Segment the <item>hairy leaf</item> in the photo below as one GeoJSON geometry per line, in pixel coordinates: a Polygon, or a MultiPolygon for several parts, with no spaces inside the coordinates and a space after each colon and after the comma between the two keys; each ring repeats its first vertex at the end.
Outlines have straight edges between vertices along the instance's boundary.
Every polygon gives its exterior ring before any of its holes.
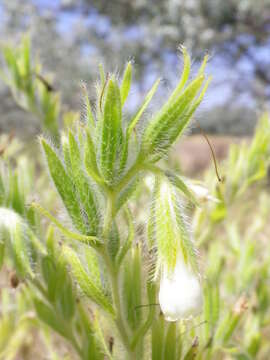
{"type": "Polygon", "coordinates": [[[50,173],[57,190],[59,193],[70,217],[71,217],[72,221],[76,228],[86,234],[86,227],[82,219],[80,206],[77,198],[75,190],[74,185],[70,178],[67,174],[65,169],[61,161],[55,152],[49,144],[43,139],[41,141],[46,157],[50,173]]]}
{"type": "Polygon", "coordinates": [[[148,157],[154,153],[164,153],[174,142],[186,126],[190,118],[190,112],[195,98],[204,80],[204,76],[200,75],[192,82],[176,100],[166,103],[159,113],[154,118],[149,124],[145,130],[142,140],[142,152],[148,157]]]}
{"type": "Polygon", "coordinates": [[[99,148],[100,155],[99,158],[99,165],[100,171],[105,180],[109,183],[113,181],[115,173],[115,169],[116,159],[118,148],[121,143],[122,132],[121,123],[122,116],[121,111],[121,103],[120,92],[117,84],[115,79],[110,79],[108,83],[106,92],[105,97],[105,102],[103,112],[103,117],[100,130],[101,132],[99,148]]]}
{"type": "Polygon", "coordinates": [[[63,254],[71,268],[72,273],[77,281],[80,287],[84,293],[104,310],[108,312],[112,315],[114,315],[114,310],[109,300],[98,286],[98,284],[94,283],[89,274],[87,274],[75,252],[68,247],[63,247],[63,254]]]}
{"type": "Polygon", "coordinates": [[[124,105],[129,93],[132,79],[132,67],[131,62],[128,62],[124,73],[122,82],[120,90],[122,107],[124,105]]]}
{"type": "Polygon", "coordinates": [[[80,151],[77,143],[72,133],[69,131],[69,140],[70,160],[72,171],[72,175],[73,181],[77,190],[83,207],[86,213],[89,226],[89,234],[96,234],[98,227],[98,218],[96,202],[95,198],[94,193],[83,171],[80,151]]]}

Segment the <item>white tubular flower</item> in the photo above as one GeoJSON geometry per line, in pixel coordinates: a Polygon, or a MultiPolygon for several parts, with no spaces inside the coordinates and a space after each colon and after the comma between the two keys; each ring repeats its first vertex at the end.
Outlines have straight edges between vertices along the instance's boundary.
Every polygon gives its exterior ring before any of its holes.
{"type": "Polygon", "coordinates": [[[168,271],[167,267],[165,267],[161,276],[159,296],[159,301],[161,309],[167,321],[175,321],[188,318],[196,315],[200,312],[202,304],[202,290],[198,275],[193,272],[184,262],[182,258],[178,258],[176,265],[174,270],[168,271]]]}

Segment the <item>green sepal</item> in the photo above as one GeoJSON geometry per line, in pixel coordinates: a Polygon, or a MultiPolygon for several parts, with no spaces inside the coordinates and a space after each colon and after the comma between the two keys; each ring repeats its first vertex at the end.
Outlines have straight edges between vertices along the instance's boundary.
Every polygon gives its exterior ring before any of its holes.
{"type": "Polygon", "coordinates": [[[198,272],[197,263],[197,258],[192,239],[183,216],[179,200],[171,183],[164,176],[160,176],[156,180],[154,192],[155,192],[154,217],[154,228],[158,251],[159,259],[167,264],[168,268],[173,269],[176,263],[179,254],[181,254],[185,262],[191,265],[194,271],[198,272]]]}

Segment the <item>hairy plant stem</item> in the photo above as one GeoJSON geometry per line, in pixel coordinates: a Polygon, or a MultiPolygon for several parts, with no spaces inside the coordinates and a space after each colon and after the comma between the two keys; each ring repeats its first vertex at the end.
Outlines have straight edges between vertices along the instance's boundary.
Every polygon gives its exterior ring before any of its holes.
{"type": "Polygon", "coordinates": [[[120,182],[116,186],[114,189],[108,187],[106,188],[107,200],[107,204],[102,235],[104,247],[100,252],[104,260],[110,277],[112,294],[116,313],[115,323],[124,346],[130,359],[136,359],[136,345],[141,337],[142,338],[148,330],[152,322],[154,314],[154,310],[150,310],[148,317],[144,324],[140,327],[134,335],[133,339],[129,340],[128,330],[123,317],[120,295],[119,282],[119,268],[115,262],[111,258],[108,252],[107,245],[108,239],[112,223],[115,216],[115,197],[132,179],[140,171],[146,170],[158,173],[162,173],[162,170],[155,166],[151,167],[143,163],[143,159],[139,156],[133,165],[127,172],[120,182]]]}
{"type": "Polygon", "coordinates": [[[143,165],[139,157],[137,160],[131,167],[117,185],[115,189],[115,193],[119,193],[130,181],[139,171],[143,170],[143,165]]]}
{"type": "Polygon", "coordinates": [[[119,269],[112,260],[109,254],[106,246],[114,215],[114,205],[115,197],[114,192],[109,192],[107,199],[107,206],[105,215],[104,224],[102,235],[103,239],[105,245],[103,250],[102,255],[106,265],[110,278],[112,294],[114,304],[116,313],[115,324],[117,328],[123,344],[129,356],[129,359],[136,359],[135,354],[132,350],[131,347],[128,335],[128,330],[124,321],[122,311],[121,301],[120,297],[119,280],[119,269]]]}

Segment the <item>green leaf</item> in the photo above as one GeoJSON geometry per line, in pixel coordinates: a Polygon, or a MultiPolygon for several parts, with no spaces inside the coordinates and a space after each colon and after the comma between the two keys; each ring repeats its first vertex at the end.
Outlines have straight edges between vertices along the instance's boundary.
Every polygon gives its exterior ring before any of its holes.
{"type": "Polygon", "coordinates": [[[89,275],[85,270],[82,265],[79,259],[73,250],[65,246],[63,249],[63,253],[64,257],[71,268],[72,273],[77,281],[80,287],[85,294],[87,296],[91,299],[103,309],[112,315],[114,315],[114,310],[112,305],[109,300],[103,292],[98,286],[97,284],[93,282],[93,281],[89,275]]]}
{"type": "Polygon", "coordinates": [[[78,311],[79,315],[79,322],[83,329],[83,335],[82,355],[82,359],[89,360],[103,360],[104,358],[104,354],[101,349],[99,345],[98,336],[95,326],[93,323],[92,318],[90,321],[90,318],[89,313],[85,311],[84,307],[79,303],[77,306],[78,311]]]}
{"type": "Polygon", "coordinates": [[[55,218],[45,209],[38,204],[36,203],[32,203],[31,206],[35,208],[38,211],[44,216],[51,220],[63,234],[69,238],[77,240],[85,244],[91,245],[91,246],[95,247],[100,245],[100,243],[97,237],[93,236],[84,235],[77,233],[72,232],[64,227],[59,221],[55,218]]]}
{"type": "Polygon", "coordinates": [[[12,77],[12,82],[7,85],[11,85],[11,87],[15,87],[14,86],[20,89],[22,86],[22,80],[19,71],[16,59],[16,55],[10,47],[5,46],[3,49],[3,53],[5,61],[11,73],[12,77]],[[12,83],[13,81],[14,83],[14,84],[12,83]]]}
{"type": "Polygon", "coordinates": [[[243,311],[238,311],[228,310],[228,311],[224,317],[223,317],[221,322],[220,322],[215,334],[215,339],[222,344],[224,344],[228,343],[232,336],[243,314],[243,311]]]}
{"type": "Polygon", "coordinates": [[[155,180],[155,185],[153,193],[152,193],[150,205],[149,217],[147,225],[147,233],[148,247],[150,251],[153,249],[156,243],[156,204],[157,206],[156,198],[158,191],[158,187],[156,182],[155,180]]]}
{"type": "Polygon", "coordinates": [[[129,138],[131,136],[132,132],[143,114],[146,110],[149,104],[153,97],[156,92],[160,82],[160,79],[157,79],[150,90],[147,94],[140,108],[137,112],[133,119],[131,121],[127,129],[127,137],[129,138]]]}
{"type": "Polygon", "coordinates": [[[114,179],[115,172],[115,168],[117,153],[119,147],[121,142],[122,134],[121,121],[122,121],[120,92],[117,84],[115,79],[110,79],[108,83],[106,92],[105,96],[105,100],[103,118],[101,124],[101,129],[99,149],[100,154],[99,159],[99,168],[101,173],[103,177],[108,183],[112,183],[114,179]]]}
{"type": "Polygon", "coordinates": [[[126,131],[126,136],[123,149],[122,154],[120,165],[120,168],[119,172],[122,173],[126,165],[127,160],[128,156],[129,146],[129,141],[134,130],[138,122],[145,111],[146,110],[156,91],[160,82],[160,79],[158,79],[147,94],[140,108],[137,112],[135,116],[131,121],[126,131]]]}
{"type": "Polygon", "coordinates": [[[102,181],[97,165],[96,155],[95,148],[92,138],[89,132],[87,132],[86,135],[85,151],[84,158],[84,162],[85,168],[89,176],[94,179],[97,183],[101,183],[102,181]]]}
{"type": "MultiPolygon", "coordinates": [[[[95,336],[99,344],[101,349],[103,350],[99,355],[101,360],[104,360],[104,355],[106,355],[106,358],[109,360],[114,360],[114,358],[109,348],[109,346],[107,343],[103,329],[101,328],[100,321],[97,315],[96,315],[94,320],[94,324],[93,324],[95,332],[95,336]],[[103,351],[103,355],[102,353],[103,351]]],[[[99,359],[96,357],[98,356],[94,357],[93,356],[93,360],[99,359]]]]}
{"type": "Polygon", "coordinates": [[[61,143],[63,156],[64,162],[66,166],[66,170],[69,176],[71,176],[70,172],[71,170],[71,161],[70,157],[69,144],[68,137],[64,132],[61,137],[61,143]]]}
{"type": "Polygon", "coordinates": [[[50,173],[57,190],[64,204],[67,211],[70,216],[75,227],[80,231],[86,234],[86,227],[82,219],[80,206],[76,196],[74,185],[70,178],[67,174],[63,165],[61,161],[52,148],[43,138],[41,141],[46,157],[50,173]]]}
{"type": "Polygon", "coordinates": [[[95,119],[92,111],[91,106],[87,92],[87,89],[85,85],[83,83],[82,88],[84,94],[86,109],[87,122],[90,129],[94,129],[95,127],[95,119]]]}
{"type": "Polygon", "coordinates": [[[132,67],[131,62],[128,62],[124,73],[122,83],[120,89],[121,99],[122,107],[123,107],[128,96],[130,89],[132,78],[132,67]]]}
{"type": "Polygon", "coordinates": [[[167,102],[160,111],[148,125],[144,132],[142,139],[142,150],[144,157],[148,157],[154,153],[163,154],[174,142],[183,130],[190,119],[190,117],[194,110],[194,101],[198,92],[199,92],[204,80],[204,76],[200,75],[191,82],[191,83],[176,100],[167,102]]]}
{"type": "Polygon", "coordinates": [[[128,234],[126,239],[124,243],[121,247],[117,255],[116,262],[118,266],[120,266],[125,256],[130,248],[131,248],[133,240],[135,235],[135,231],[132,217],[130,212],[127,208],[125,212],[128,224],[128,234]]]}
{"type": "Polygon", "coordinates": [[[41,300],[37,298],[34,298],[34,304],[37,314],[41,321],[42,321],[55,331],[64,337],[67,338],[69,337],[69,334],[64,323],[56,315],[52,308],[46,304],[46,303],[41,300]]]}
{"type": "Polygon", "coordinates": [[[75,308],[76,304],[75,295],[70,277],[63,262],[60,261],[57,265],[57,276],[55,276],[56,288],[56,298],[58,302],[60,311],[64,319],[70,322],[75,313],[75,308]]]}
{"type": "Polygon", "coordinates": [[[80,151],[76,140],[71,132],[69,132],[69,141],[70,159],[72,174],[73,181],[77,190],[83,207],[85,211],[87,216],[87,220],[89,224],[89,234],[96,234],[98,229],[98,216],[96,202],[93,191],[83,171],[80,151]]]}
{"type": "MultiPolygon", "coordinates": [[[[42,108],[37,110],[40,111],[41,111],[43,123],[43,127],[46,132],[48,132],[55,142],[58,143],[59,141],[59,130],[58,121],[60,110],[60,105],[59,96],[56,94],[54,94],[47,89],[46,86],[42,86],[40,93],[40,99],[41,97],[40,106],[42,108]]],[[[37,111],[35,108],[34,111],[37,111]]],[[[37,106],[36,103],[35,106],[37,106]]]]}
{"type": "Polygon", "coordinates": [[[58,303],[59,310],[62,315],[66,320],[70,320],[73,316],[75,312],[75,300],[71,281],[64,265],[59,261],[56,265],[54,262],[49,256],[45,256],[42,260],[41,264],[42,272],[45,281],[47,285],[48,293],[49,300],[53,303],[58,303]]]}
{"type": "Polygon", "coordinates": [[[32,72],[31,61],[31,53],[30,38],[26,35],[23,40],[21,53],[22,52],[22,60],[23,66],[23,73],[22,73],[24,81],[25,90],[26,90],[29,103],[30,107],[32,102],[33,103],[35,99],[34,89],[32,76],[33,76],[32,72]]]}
{"type": "Polygon", "coordinates": [[[189,55],[185,47],[183,46],[182,45],[181,50],[183,55],[183,59],[184,61],[182,73],[181,78],[177,86],[173,92],[170,98],[170,100],[176,99],[177,97],[182,91],[185,85],[188,80],[190,72],[191,64],[190,56],[189,55]]]}
{"type": "Polygon", "coordinates": [[[210,283],[209,281],[205,283],[204,288],[204,320],[205,318],[204,332],[205,340],[208,341],[219,318],[219,291],[218,284],[214,283],[210,283]]]}
{"type": "Polygon", "coordinates": [[[24,206],[25,200],[23,191],[20,186],[19,181],[18,172],[13,170],[13,174],[11,170],[10,169],[9,180],[9,188],[8,201],[8,205],[18,213],[21,215],[24,215],[24,206]]]}
{"type": "Polygon", "coordinates": [[[88,264],[88,269],[92,279],[93,279],[94,283],[98,285],[98,287],[102,288],[101,276],[100,272],[99,259],[97,254],[91,247],[87,246],[84,247],[84,252],[86,260],[87,266],[88,264]]]}
{"type": "Polygon", "coordinates": [[[56,273],[56,267],[53,261],[49,256],[45,256],[41,261],[41,266],[42,274],[46,284],[47,284],[48,294],[49,300],[53,302],[55,301],[56,289],[56,281],[55,277],[56,273]]]}

